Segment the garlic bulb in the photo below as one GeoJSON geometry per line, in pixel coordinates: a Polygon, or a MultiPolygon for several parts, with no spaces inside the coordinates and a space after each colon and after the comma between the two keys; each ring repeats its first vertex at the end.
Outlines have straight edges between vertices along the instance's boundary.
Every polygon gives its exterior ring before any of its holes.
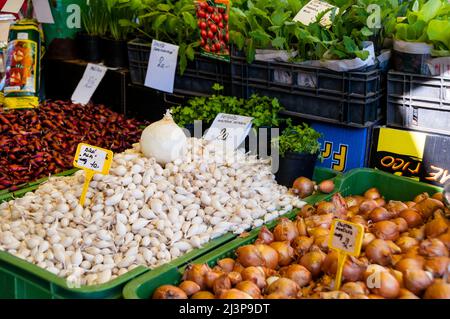
{"type": "Polygon", "coordinates": [[[182,157],[185,151],[187,140],[186,136],[181,128],[174,122],[169,110],[168,109],[163,119],[157,122],[153,123],[144,130],[141,137],[140,144],[142,153],[148,158],[153,157],[160,164],[166,164],[182,157]]]}

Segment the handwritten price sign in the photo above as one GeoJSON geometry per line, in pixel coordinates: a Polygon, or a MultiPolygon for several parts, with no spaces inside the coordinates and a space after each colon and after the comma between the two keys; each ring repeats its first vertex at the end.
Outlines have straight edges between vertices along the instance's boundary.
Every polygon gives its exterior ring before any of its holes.
{"type": "Polygon", "coordinates": [[[145,86],[173,94],[173,90],[179,47],[176,45],[155,40],[153,40],[147,71],[145,82],[145,86]]]}
{"type": "Polygon", "coordinates": [[[113,157],[113,152],[109,150],[86,144],[80,143],[77,148],[76,154],[74,159],[73,166],[85,170],[86,174],[85,182],[80,200],[80,204],[84,206],[85,199],[89,184],[93,177],[97,173],[107,175],[110,169],[113,157]]]}
{"type": "Polygon", "coordinates": [[[332,249],[338,252],[338,267],[335,282],[335,290],[339,290],[341,285],[343,268],[348,255],[358,257],[360,254],[364,233],[364,227],[361,225],[338,219],[334,219],[332,223],[328,246],[332,249]]]}

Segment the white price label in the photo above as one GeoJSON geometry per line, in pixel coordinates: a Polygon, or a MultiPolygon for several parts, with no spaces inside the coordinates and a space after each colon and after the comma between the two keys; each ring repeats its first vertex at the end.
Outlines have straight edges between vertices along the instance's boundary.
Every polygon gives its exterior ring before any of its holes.
{"type": "Polygon", "coordinates": [[[364,228],[362,225],[353,223],[338,219],[334,219],[332,225],[330,235],[329,243],[329,247],[336,250],[347,254],[355,257],[359,256],[361,248],[364,232],[364,228]]]}
{"type": "Polygon", "coordinates": [[[212,125],[204,137],[205,140],[212,141],[214,140],[225,143],[227,148],[233,149],[237,149],[244,141],[246,137],[249,133],[252,126],[252,122],[253,118],[249,117],[236,115],[220,113],[215,119],[212,125]]]}
{"type": "Polygon", "coordinates": [[[155,40],[153,40],[151,50],[147,71],[145,82],[145,86],[169,93],[173,93],[174,84],[177,61],[179,46],[155,40]]]}
{"type": "Polygon", "coordinates": [[[112,161],[113,156],[113,152],[109,150],[105,149],[82,143],[81,142],[78,146],[76,154],[74,160],[74,166],[81,169],[85,169],[93,171],[99,173],[104,174],[108,174],[112,161]]]}
{"type": "Polygon", "coordinates": [[[92,96],[95,92],[98,86],[105,75],[107,70],[108,69],[104,66],[89,63],[87,66],[83,76],[73,94],[71,99],[73,103],[77,103],[85,105],[89,102],[92,96]]]}
{"type": "Polygon", "coordinates": [[[41,23],[53,24],[54,22],[53,16],[51,10],[50,5],[48,0],[32,0],[35,14],[37,21],[41,23]]]}
{"type": "Polygon", "coordinates": [[[23,5],[25,0],[7,0],[3,7],[1,11],[4,12],[13,13],[17,14],[19,12],[23,5]]]}
{"type": "Polygon", "coordinates": [[[327,10],[330,10],[321,18],[320,24],[324,27],[330,26],[332,23],[331,18],[332,10],[329,9],[335,9],[337,14],[340,9],[326,2],[319,0],[312,0],[304,6],[296,15],[293,20],[299,22],[303,23],[305,25],[309,25],[317,20],[318,15],[327,10]]]}

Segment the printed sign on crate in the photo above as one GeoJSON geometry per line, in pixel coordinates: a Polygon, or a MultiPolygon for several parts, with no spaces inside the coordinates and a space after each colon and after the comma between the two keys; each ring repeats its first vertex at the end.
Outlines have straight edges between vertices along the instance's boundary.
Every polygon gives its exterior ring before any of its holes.
{"type": "Polygon", "coordinates": [[[450,180],[450,136],[438,135],[413,131],[401,130],[382,127],[375,129],[371,155],[371,167],[375,168],[400,176],[410,177],[419,181],[442,187],[450,180]]]}
{"type": "Polygon", "coordinates": [[[328,168],[341,172],[346,172],[352,169],[365,167],[368,163],[368,155],[370,147],[370,140],[372,131],[372,127],[362,128],[356,128],[318,122],[312,122],[310,126],[323,135],[321,139],[320,138],[322,160],[318,161],[317,166],[328,168]]]}

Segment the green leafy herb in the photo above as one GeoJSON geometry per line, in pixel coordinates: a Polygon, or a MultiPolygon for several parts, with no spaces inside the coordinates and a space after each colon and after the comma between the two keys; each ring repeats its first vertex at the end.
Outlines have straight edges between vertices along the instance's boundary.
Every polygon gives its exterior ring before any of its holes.
{"type": "Polygon", "coordinates": [[[284,156],[288,152],[307,154],[318,154],[320,151],[320,144],[318,140],[322,135],[316,131],[305,123],[302,125],[292,125],[291,121],[288,120],[288,126],[278,138],[273,139],[273,144],[278,142],[279,148],[279,152],[280,156],[284,156]]]}

